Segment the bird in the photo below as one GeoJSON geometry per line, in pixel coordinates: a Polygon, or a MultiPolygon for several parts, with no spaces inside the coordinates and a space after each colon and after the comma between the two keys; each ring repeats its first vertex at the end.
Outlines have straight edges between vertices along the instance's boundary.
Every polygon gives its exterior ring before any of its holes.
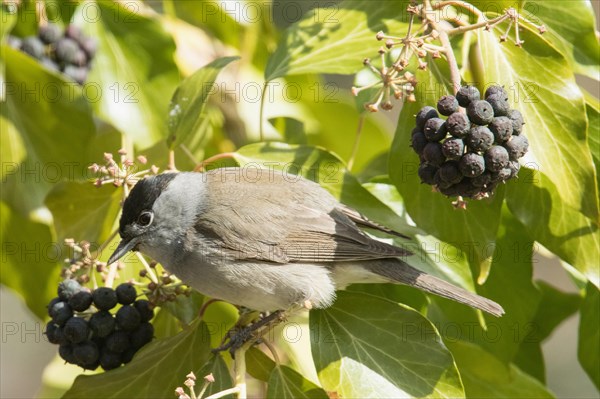
{"type": "Polygon", "coordinates": [[[403,284],[450,299],[499,317],[504,313],[503,308],[495,302],[412,267],[407,263],[412,253],[404,248],[381,241],[368,235],[365,229],[403,237],[404,235],[373,221],[340,202],[319,184],[300,176],[269,169],[226,167],[203,172],[169,172],[145,177],[135,184],[124,202],[119,224],[120,243],[107,261],[110,265],[130,251],[138,251],[152,258],[192,288],[207,296],[258,311],[269,312],[284,310],[297,306],[308,308],[327,308],[334,303],[336,292],[356,283],[392,283],[403,284]]]}

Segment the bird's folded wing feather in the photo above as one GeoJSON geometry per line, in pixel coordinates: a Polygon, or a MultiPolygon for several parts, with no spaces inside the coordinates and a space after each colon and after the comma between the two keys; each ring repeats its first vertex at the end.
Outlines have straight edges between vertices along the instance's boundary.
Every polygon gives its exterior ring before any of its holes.
{"type": "MultiPolygon", "coordinates": [[[[345,207],[341,207],[330,194],[315,183],[303,180],[292,182],[283,181],[276,176],[274,181],[252,181],[209,180],[207,194],[221,202],[211,204],[211,212],[199,215],[195,229],[236,259],[251,259],[279,263],[302,262],[337,262],[389,258],[410,255],[409,251],[371,238],[363,233],[352,219],[359,219],[360,213],[345,207]]],[[[369,228],[366,217],[362,224],[369,228]]]]}

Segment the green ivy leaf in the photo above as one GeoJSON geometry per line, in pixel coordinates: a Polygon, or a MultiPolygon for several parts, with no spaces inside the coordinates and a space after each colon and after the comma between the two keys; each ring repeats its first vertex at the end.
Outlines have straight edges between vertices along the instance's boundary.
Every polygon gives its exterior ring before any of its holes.
{"type": "Polygon", "coordinates": [[[199,69],[195,73],[183,80],[174,93],[169,106],[169,117],[168,121],[169,133],[167,140],[167,144],[171,150],[176,146],[184,141],[189,135],[196,136],[201,136],[205,134],[205,129],[203,112],[208,98],[214,88],[214,83],[218,75],[223,68],[233,61],[239,59],[239,57],[224,57],[215,60],[207,65],[199,69]]]}
{"type": "Polygon", "coordinates": [[[52,213],[55,231],[60,241],[66,238],[73,238],[77,241],[83,240],[100,245],[105,241],[116,228],[122,194],[121,190],[117,190],[114,186],[95,187],[92,183],[62,182],[54,186],[46,198],[45,204],[52,213]]]}
{"type": "Polygon", "coordinates": [[[573,74],[563,56],[541,39],[539,35],[523,29],[521,36],[525,43],[522,48],[500,42],[489,32],[482,31],[478,34],[485,71],[485,84],[501,84],[506,86],[514,108],[519,109],[525,120],[524,133],[530,141],[529,152],[525,159],[526,163],[544,172],[556,187],[561,198],[571,207],[582,212],[593,220],[598,218],[598,190],[596,186],[594,166],[587,141],[587,125],[582,94],[577,85],[573,74]]]}
{"type": "Polygon", "coordinates": [[[56,266],[64,257],[61,246],[54,239],[48,226],[44,224],[33,222],[23,217],[3,202],[0,202],[0,233],[2,244],[2,273],[0,273],[0,283],[12,289],[23,298],[31,311],[42,320],[47,317],[46,305],[56,294],[56,285],[48,283],[58,281],[60,267],[56,266]]]}
{"type": "Polygon", "coordinates": [[[340,291],[333,306],[326,309],[312,310],[310,314],[310,326],[313,357],[322,386],[329,392],[336,392],[340,397],[383,398],[412,397],[438,397],[453,398],[464,397],[463,387],[451,354],[445,347],[433,325],[419,313],[411,309],[384,299],[365,294],[340,291]]]}
{"type": "MultiPolygon", "coordinates": [[[[197,377],[196,388],[196,391],[203,382],[203,378],[211,373],[215,381],[207,386],[204,397],[206,397],[233,387],[233,382],[228,368],[221,354],[216,354],[211,356],[211,357],[196,376],[197,377]]],[[[234,395],[227,395],[222,398],[234,398],[234,395]]]]}
{"type": "Polygon", "coordinates": [[[600,187],[600,135],[598,130],[600,125],[600,103],[597,98],[586,92],[584,92],[586,103],[586,113],[588,121],[588,128],[587,135],[588,143],[595,167],[597,185],[600,187]]]}
{"type": "Polygon", "coordinates": [[[273,368],[268,381],[268,389],[266,397],[270,399],[329,399],[327,393],[313,383],[309,381],[296,371],[286,366],[278,365],[273,368]]]}
{"type": "Polygon", "coordinates": [[[316,8],[306,13],[300,21],[290,26],[285,32],[275,52],[270,57],[265,70],[265,80],[270,81],[282,76],[310,73],[327,73],[350,74],[362,69],[362,60],[367,57],[375,57],[378,44],[375,35],[380,30],[392,34],[404,33],[407,25],[403,22],[408,2],[384,2],[363,0],[359,1],[347,0],[328,7],[316,8]]]}
{"type": "MultiPolygon", "coordinates": [[[[206,324],[198,322],[175,336],[156,340],[141,349],[130,363],[117,369],[94,375],[81,375],[77,377],[73,385],[62,398],[121,398],[144,397],[172,397],[176,387],[182,386],[187,374],[191,371],[198,376],[203,376],[202,370],[206,370],[205,363],[210,359],[209,334],[206,324]]],[[[216,364],[220,370],[220,365],[216,364]]]]}
{"type": "Polygon", "coordinates": [[[526,18],[538,24],[544,24],[548,30],[542,37],[550,44],[557,47],[566,58],[574,72],[583,74],[597,80],[600,72],[600,49],[598,39],[596,35],[596,27],[594,11],[590,2],[586,0],[571,0],[567,2],[556,2],[534,1],[527,0],[524,4],[521,11],[526,18]]]}
{"type": "Polygon", "coordinates": [[[89,90],[90,101],[97,114],[109,121],[133,141],[136,146],[145,148],[165,138],[167,133],[166,120],[169,98],[177,86],[179,75],[174,59],[175,45],[172,39],[163,28],[156,17],[149,17],[139,11],[139,5],[98,1],[94,3],[94,18],[89,18],[85,15],[87,3],[83,4],[77,9],[73,18],[75,24],[81,26],[85,33],[98,41],[99,47],[85,87],[89,90]]]}
{"type": "Polygon", "coordinates": [[[457,364],[468,398],[502,398],[525,397],[538,399],[555,397],[541,383],[524,373],[517,367],[511,364],[507,365],[484,350],[479,346],[462,341],[455,341],[448,344],[457,364]]]}
{"type": "Polygon", "coordinates": [[[587,284],[585,298],[581,310],[581,316],[579,330],[578,358],[582,366],[599,391],[600,389],[600,359],[598,355],[600,352],[600,331],[597,326],[600,325],[600,293],[597,287],[590,283],[587,284]]]}
{"type": "Polygon", "coordinates": [[[598,225],[564,202],[559,192],[559,188],[543,173],[526,168],[521,168],[518,180],[507,184],[507,203],[510,210],[525,227],[531,238],[539,242],[562,259],[576,268],[588,278],[596,286],[600,285],[600,266],[597,261],[600,257],[600,233],[598,229],[598,225]]]}
{"type": "Polygon", "coordinates": [[[276,363],[260,350],[258,348],[252,347],[246,353],[246,360],[247,370],[250,375],[255,378],[261,381],[268,382],[270,377],[273,370],[276,366],[276,363]]]}

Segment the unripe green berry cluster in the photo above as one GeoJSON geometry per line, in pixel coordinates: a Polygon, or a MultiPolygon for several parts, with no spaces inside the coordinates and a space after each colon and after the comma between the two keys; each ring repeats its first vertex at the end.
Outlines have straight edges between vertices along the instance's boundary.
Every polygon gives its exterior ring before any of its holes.
{"type": "Polygon", "coordinates": [[[148,300],[136,299],[137,293],[133,285],[126,283],[120,284],[116,289],[101,287],[91,291],[71,278],[59,283],[58,296],[48,304],[48,313],[51,319],[46,326],[45,333],[49,342],[59,345],[58,353],[66,362],[77,365],[85,369],[94,370],[99,366],[106,370],[114,369],[129,362],[137,351],[153,339],[154,327],[149,321],[155,316],[148,300]],[[110,313],[119,303],[121,305],[116,312],[110,313]]]}
{"type": "Polygon", "coordinates": [[[485,100],[481,99],[479,90],[473,86],[462,86],[455,96],[444,96],[439,99],[436,109],[430,106],[423,107],[416,115],[416,127],[412,130],[411,146],[420,157],[419,176],[422,182],[433,186],[444,195],[478,199],[488,197],[499,184],[517,176],[520,166],[518,161],[528,150],[528,140],[522,133],[523,117],[518,110],[510,108],[506,91],[501,86],[490,86],[485,93],[485,100]],[[444,120],[440,115],[448,117],[444,120]]]}
{"type": "Polygon", "coordinates": [[[97,43],[93,38],[87,37],[76,25],[68,25],[64,31],[59,25],[49,23],[39,27],[37,36],[29,36],[22,38],[14,36],[8,36],[7,43],[12,47],[32,56],[48,69],[60,72],[82,85],[86,82],[92,61],[97,49],[97,43]]]}

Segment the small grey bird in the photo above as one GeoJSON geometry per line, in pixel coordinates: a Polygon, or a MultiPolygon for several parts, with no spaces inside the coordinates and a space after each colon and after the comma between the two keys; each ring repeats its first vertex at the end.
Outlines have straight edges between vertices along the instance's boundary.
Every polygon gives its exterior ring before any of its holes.
{"type": "Polygon", "coordinates": [[[159,262],[183,281],[203,294],[260,311],[284,310],[296,305],[319,308],[330,306],[335,298],[335,291],[354,283],[401,283],[454,300],[497,316],[504,314],[502,307],[496,303],[411,267],[402,259],[412,254],[406,250],[374,239],[365,234],[360,228],[368,228],[396,235],[402,235],[372,221],[339,202],[318,184],[298,176],[260,169],[222,168],[203,173],[166,173],[142,179],[134,187],[124,203],[119,232],[122,240],[108,262],[113,263],[131,250],[138,250],[159,262]]]}

